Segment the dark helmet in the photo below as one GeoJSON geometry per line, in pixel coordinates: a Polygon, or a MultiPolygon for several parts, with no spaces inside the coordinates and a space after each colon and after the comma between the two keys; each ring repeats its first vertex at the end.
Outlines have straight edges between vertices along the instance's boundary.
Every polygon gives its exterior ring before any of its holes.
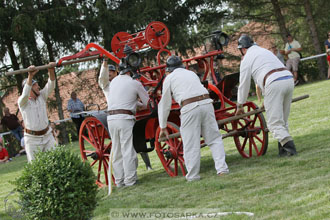
{"type": "Polygon", "coordinates": [[[179,68],[185,68],[180,57],[178,56],[173,55],[169,57],[166,62],[166,71],[168,72],[172,72],[174,69],[179,68]]]}
{"type": "Polygon", "coordinates": [[[119,66],[119,72],[120,70],[119,74],[122,75],[128,72],[129,71],[131,71],[131,68],[125,63],[127,62],[120,61],[119,66]]]}
{"type": "MultiPolygon", "coordinates": [[[[25,78],[22,82],[22,88],[24,88],[24,87],[27,82],[28,78],[25,78]]],[[[37,81],[33,79],[32,80],[32,87],[36,82],[37,84],[37,81]]]]}
{"type": "Polygon", "coordinates": [[[116,67],[115,66],[110,64],[108,67],[109,67],[109,71],[116,71],[116,67]]]}
{"type": "Polygon", "coordinates": [[[241,36],[238,41],[238,49],[244,48],[248,48],[252,46],[253,44],[254,46],[254,42],[247,34],[246,36],[245,34],[241,36]]]}

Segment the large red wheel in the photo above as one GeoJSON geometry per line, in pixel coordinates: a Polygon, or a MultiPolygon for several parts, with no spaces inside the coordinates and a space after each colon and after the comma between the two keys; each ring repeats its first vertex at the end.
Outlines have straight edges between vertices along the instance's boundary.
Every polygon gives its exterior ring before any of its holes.
{"type": "MultiPolygon", "coordinates": [[[[179,172],[180,169],[183,176],[187,175],[186,174],[183,155],[183,144],[181,138],[182,137],[174,138],[173,138],[164,142],[159,142],[158,139],[159,139],[160,127],[157,128],[155,139],[156,139],[155,144],[155,148],[159,158],[166,172],[172,177],[177,176],[179,172]]],[[[168,122],[167,126],[167,130],[169,134],[173,134],[179,132],[179,127],[173,123],[169,122],[168,122]]]]}
{"type": "MultiPolygon", "coordinates": [[[[237,134],[234,137],[234,141],[237,149],[241,155],[245,158],[249,158],[253,156],[253,155],[257,156],[261,156],[265,154],[267,150],[268,144],[268,131],[265,119],[262,113],[257,114],[249,116],[245,118],[237,120],[231,122],[233,130],[237,130],[237,134]]],[[[248,112],[257,109],[253,103],[247,103],[244,107],[244,112],[248,112]]]]}
{"type": "Polygon", "coordinates": [[[154,49],[158,50],[162,48],[164,48],[168,45],[170,38],[170,33],[168,29],[164,23],[157,21],[153,22],[151,22],[147,27],[145,31],[145,37],[148,44],[154,49]]]}
{"type": "Polygon", "coordinates": [[[124,50],[125,45],[127,44],[131,46],[133,50],[137,48],[135,48],[135,43],[132,35],[126,32],[117,32],[113,37],[111,41],[111,48],[112,50],[118,58],[122,58],[125,57],[124,50]]]}
{"type": "Polygon", "coordinates": [[[80,129],[79,136],[79,142],[81,155],[84,162],[88,162],[93,169],[93,170],[97,172],[97,178],[96,183],[101,187],[109,184],[108,173],[108,167],[111,148],[111,143],[108,132],[103,125],[97,118],[93,117],[87,117],[83,122],[80,129]]]}

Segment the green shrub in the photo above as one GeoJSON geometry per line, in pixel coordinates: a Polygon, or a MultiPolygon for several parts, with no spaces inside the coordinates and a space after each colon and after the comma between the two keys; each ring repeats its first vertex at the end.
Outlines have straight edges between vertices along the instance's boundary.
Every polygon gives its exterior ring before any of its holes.
{"type": "Polygon", "coordinates": [[[314,81],[321,78],[319,76],[320,71],[318,67],[317,60],[318,59],[310,59],[312,60],[301,61],[299,64],[299,68],[298,73],[305,78],[303,79],[306,80],[310,82],[314,81]]]}
{"type": "Polygon", "coordinates": [[[95,183],[95,176],[89,164],[83,163],[77,155],[62,147],[58,147],[56,150],[52,151],[38,153],[35,160],[25,166],[22,174],[14,183],[18,192],[22,210],[26,219],[41,220],[81,220],[90,219],[97,204],[97,186],[95,183]]]}

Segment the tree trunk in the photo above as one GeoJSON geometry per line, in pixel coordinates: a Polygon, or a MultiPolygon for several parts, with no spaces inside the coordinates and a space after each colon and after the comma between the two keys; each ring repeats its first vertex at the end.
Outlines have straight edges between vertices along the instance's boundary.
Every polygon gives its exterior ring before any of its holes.
{"type": "MultiPolygon", "coordinates": [[[[16,56],[15,53],[13,45],[13,43],[10,39],[10,41],[7,41],[6,44],[11,61],[14,70],[18,70],[19,68],[19,64],[16,56]]],[[[16,76],[15,74],[16,83],[17,81],[17,87],[20,95],[22,92],[22,86],[23,76],[21,74],[17,74],[16,76]]]]}
{"type": "MultiPolygon", "coordinates": [[[[317,30],[313,16],[312,12],[312,8],[309,0],[305,0],[304,3],[304,7],[306,15],[306,20],[308,24],[310,31],[311,36],[316,54],[320,54],[323,52],[321,48],[321,46],[318,35],[317,30]]],[[[327,72],[325,60],[325,59],[321,57],[317,59],[319,70],[320,72],[318,78],[323,79],[327,76],[327,72]]]]}
{"type": "Polygon", "coordinates": [[[283,14],[282,14],[280,5],[278,1],[279,0],[271,0],[272,6],[273,4],[274,14],[276,19],[280,30],[281,36],[283,40],[284,43],[287,42],[287,38],[286,36],[289,32],[287,28],[286,29],[285,20],[283,14]]]}
{"type": "MultiPolygon", "coordinates": [[[[64,119],[63,107],[62,106],[62,101],[59,88],[57,76],[56,75],[55,84],[56,82],[55,91],[56,105],[57,107],[59,119],[62,120],[64,119]]],[[[43,33],[45,44],[46,42],[48,52],[49,54],[49,60],[51,61],[55,61],[54,54],[51,42],[47,34],[48,33],[43,33]]],[[[59,130],[60,128],[60,137],[64,144],[68,143],[68,137],[65,125],[64,123],[60,123],[59,130]]]]}

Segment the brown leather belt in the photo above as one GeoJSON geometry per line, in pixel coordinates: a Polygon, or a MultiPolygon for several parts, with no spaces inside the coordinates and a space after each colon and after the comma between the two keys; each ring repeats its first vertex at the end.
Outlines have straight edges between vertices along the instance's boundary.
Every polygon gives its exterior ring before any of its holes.
{"type": "Polygon", "coordinates": [[[198,101],[199,101],[210,98],[209,94],[204,94],[202,95],[190,98],[187,99],[181,102],[181,108],[188,104],[198,101]]]}
{"type": "Polygon", "coordinates": [[[33,135],[40,136],[46,134],[49,129],[48,125],[45,129],[39,131],[35,131],[24,128],[26,129],[24,129],[25,133],[27,133],[33,135]]]}
{"type": "Polygon", "coordinates": [[[270,75],[276,72],[284,71],[285,70],[289,70],[287,68],[284,67],[280,68],[274,69],[268,72],[264,77],[263,84],[263,88],[265,86],[266,80],[270,75]]]}
{"type": "Polygon", "coordinates": [[[108,115],[123,114],[134,115],[134,113],[132,111],[123,109],[119,109],[115,110],[110,110],[106,113],[108,113],[108,115]]]}

